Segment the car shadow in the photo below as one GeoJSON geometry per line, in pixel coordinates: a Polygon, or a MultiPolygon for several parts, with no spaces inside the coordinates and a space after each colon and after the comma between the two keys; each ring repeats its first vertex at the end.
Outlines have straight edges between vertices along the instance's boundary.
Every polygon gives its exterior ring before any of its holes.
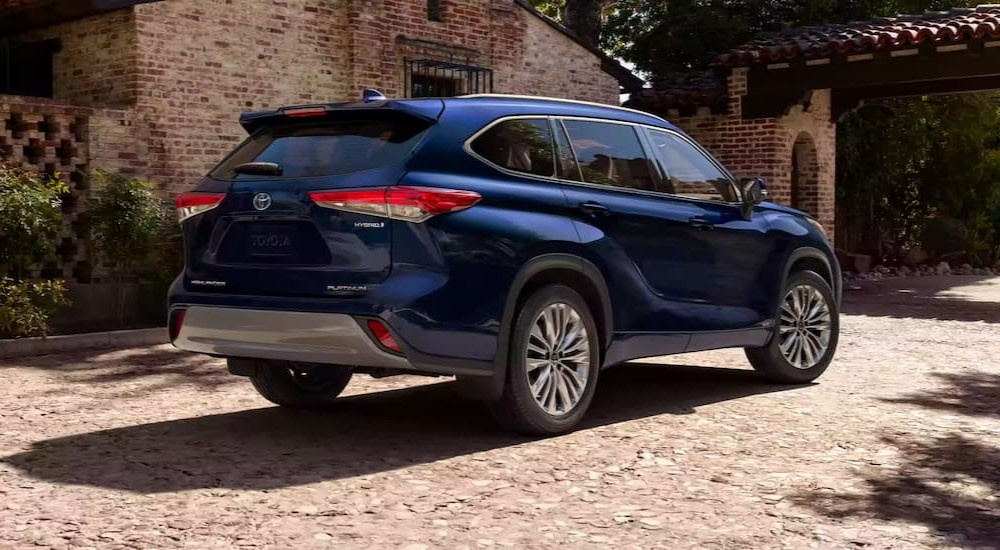
{"type": "MultiPolygon", "coordinates": [[[[36,442],[29,451],[6,457],[1,461],[36,478],[59,483],[87,485],[145,493],[169,492],[203,488],[271,489],[364,475],[505,447],[531,440],[497,431],[478,404],[458,398],[453,383],[442,383],[346,397],[324,411],[295,411],[274,407],[168,421],[86,433],[36,442]]],[[[701,406],[754,395],[806,387],[766,385],[750,371],[682,366],[630,364],[605,372],[583,429],[664,414],[692,414],[701,406]]]]}
{"type": "Polygon", "coordinates": [[[843,314],[879,317],[929,319],[974,322],[1000,323],[1000,278],[989,276],[932,276],[928,277],[907,277],[887,279],[878,281],[860,281],[855,288],[844,291],[842,310],[843,314]]]}

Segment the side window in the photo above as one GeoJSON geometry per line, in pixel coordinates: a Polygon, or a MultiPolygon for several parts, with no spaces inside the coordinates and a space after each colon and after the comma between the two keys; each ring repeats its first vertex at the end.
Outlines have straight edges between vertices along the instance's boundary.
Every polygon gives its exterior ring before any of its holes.
{"type": "Polygon", "coordinates": [[[672,133],[649,130],[649,134],[652,145],[667,172],[672,193],[697,199],[733,202],[737,199],[729,177],[723,172],[703,153],[684,139],[672,133]]]}
{"type": "Polygon", "coordinates": [[[551,135],[548,120],[544,118],[536,119],[512,119],[494,125],[472,142],[471,149],[477,154],[495,165],[513,171],[548,177],[552,177],[554,173],[554,159],[551,135]]]}
{"type": "Polygon", "coordinates": [[[642,190],[655,190],[650,164],[644,152],[635,128],[631,125],[575,120],[565,120],[564,124],[581,170],[584,181],[642,190]]]}

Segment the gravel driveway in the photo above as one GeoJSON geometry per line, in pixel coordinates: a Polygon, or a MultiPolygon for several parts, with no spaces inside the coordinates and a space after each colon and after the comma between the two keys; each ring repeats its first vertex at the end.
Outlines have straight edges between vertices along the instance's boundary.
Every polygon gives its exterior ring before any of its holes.
{"type": "Polygon", "coordinates": [[[740,351],[709,352],[620,367],[605,373],[584,430],[544,441],[513,437],[496,431],[475,404],[458,400],[451,385],[434,379],[357,377],[338,406],[326,412],[287,412],[267,405],[243,379],[225,375],[223,362],[159,347],[21,359],[0,366],[0,548],[47,547],[152,548],[156,547],[403,548],[556,547],[587,548],[1000,548],[1000,278],[954,277],[887,280],[846,293],[840,353],[826,375],[813,385],[780,388],[757,383],[740,351]]]}

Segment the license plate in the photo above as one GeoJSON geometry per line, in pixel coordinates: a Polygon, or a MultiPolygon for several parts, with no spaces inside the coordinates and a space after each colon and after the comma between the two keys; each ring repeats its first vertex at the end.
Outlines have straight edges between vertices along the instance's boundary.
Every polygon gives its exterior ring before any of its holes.
{"type": "Polygon", "coordinates": [[[250,253],[256,255],[286,255],[292,253],[293,243],[292,237],[288,233],[278,232],[268,232],[266,233],[251,233],[249,237],[250,253]]]}

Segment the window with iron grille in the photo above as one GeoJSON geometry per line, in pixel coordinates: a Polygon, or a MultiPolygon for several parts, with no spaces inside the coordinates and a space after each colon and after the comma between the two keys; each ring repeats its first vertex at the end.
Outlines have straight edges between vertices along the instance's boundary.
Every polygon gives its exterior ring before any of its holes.
{"type": "Polygon", "coordinates": [[[456,62],[426,59],[404,59],[404,87],[407,97],[413,98],[426,97],[445,97],[493,92],[493,70],[456,62]]]}

